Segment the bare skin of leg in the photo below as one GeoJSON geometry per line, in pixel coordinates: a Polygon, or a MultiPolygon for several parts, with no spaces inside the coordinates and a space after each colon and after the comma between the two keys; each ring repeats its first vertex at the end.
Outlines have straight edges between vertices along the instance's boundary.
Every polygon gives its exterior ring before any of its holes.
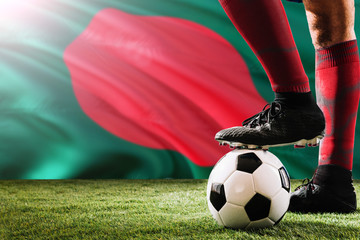
{"type": "Polygon", "coordinates": [[[318,49],[326,47],[339,43],[356,39],[354,28],[355,14],[354,0],[303,0],[306,12],[310,32],[315,49],[318,49]]]}

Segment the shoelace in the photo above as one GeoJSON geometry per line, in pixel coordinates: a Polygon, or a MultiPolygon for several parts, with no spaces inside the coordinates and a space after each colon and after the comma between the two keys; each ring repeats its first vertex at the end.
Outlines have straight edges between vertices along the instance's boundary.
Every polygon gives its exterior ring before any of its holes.
{"type": "Polygon", "coordinates": [[[301,189],[299,188],[305,187],[308,194],[310,193],[311,194],[315,187],[314,186],[313,180],[312,179],[310,180],[309,178],[305,178],[304,180],[303,178],[302,184],[295,189],[295,191],[301,189]]]}
{"type": "Polygon", "coordinates": [[[281,111],[281,104],[277,102],[272,102],[270,106],[270,104],[265,105],[265,106],[261,112],[243,121],[242,125],[246,127],[255,128],[255,127],[264,125],[265,123],[269,123],[271,119],[272,119],[278,115],[281,111]]]}

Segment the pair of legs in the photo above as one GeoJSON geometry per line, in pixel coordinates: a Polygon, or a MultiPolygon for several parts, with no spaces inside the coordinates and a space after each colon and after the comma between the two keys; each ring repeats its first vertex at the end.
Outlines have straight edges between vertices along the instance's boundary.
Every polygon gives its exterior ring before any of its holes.
{"type": "Polygon", "coordinates": [[[323,138],[320,145],[319,166],[313,177],[313,181],[302,187],[292,194],[290,209],[297,211],[331,211],[348,212],[356,210],[356,199],[353,187],[351,174],[353,157],[354,138],[356,118],[360,94],[360,75],[359,56],[354,28],[355,11],[354,0],[303,0],[312,40],[316,54],[315,78],[316,84],[317,105],[310,90],[308,79],[305,73],[291,32],[283,6],[280,0],[218,0],[235,26],[254,51],[269,77],[272,88],[275,93],[275,101],[269,108],[251,118],[245,120],[242,127],[236,127],[220,131],[215,138],[221,143],[226,143],[235,147],[263,148],[294,143],[301,147],[307,144],[315,147],[319,139],[323,138]],[[327,205],[322,203],[330,197],[335,199],[327,205]],[[347,196],[343,200],[340,196],[347,196]]]}

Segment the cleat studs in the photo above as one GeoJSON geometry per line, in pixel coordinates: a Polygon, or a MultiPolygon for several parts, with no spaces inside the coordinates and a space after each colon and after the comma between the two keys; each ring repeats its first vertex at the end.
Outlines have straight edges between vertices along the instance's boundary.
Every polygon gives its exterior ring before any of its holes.
{"type": "Polygon", "coordinates": [[[307,141],[309,147],[317,147],[319,145],[320,139],[318,138],[321,136],[316,137],[313,139],[307,141]]]}
{"type": "Polygon", "coordinates": [[[243,145],[244,144],[238,143],[232,143],[232,144],[234,147],[235,148],[241,149],[243,145]]]}
{"type": "Polygon", "coordinates": [[[316,140],[317,139],[314,139],[312,140],[308,143],[309,148],[310,147],[317,147],[319,145],[316,140]]]}
{"type": "Polygon", "coordinates": [[[304,148],[306,147],[303,145],[296,145],[298,144],[294,145],[294,148],[299,148],[297,149],[304,148]]]}
{"type": "Polygon", "coordinates": [[[219,142],[221,146],[228,145],[230,149],[243,149],[248,147],[246,146],[242,143],[234,142],[226,141],[223,141],[219,142]]]}
{"type": "Polygon", "coordinates": [[[303,140],[305,139],[301,140],[296,143],[295,143],[294,147],[297,148],[304,148],[306,146],[307,142],[307,140],[303,140]]]}

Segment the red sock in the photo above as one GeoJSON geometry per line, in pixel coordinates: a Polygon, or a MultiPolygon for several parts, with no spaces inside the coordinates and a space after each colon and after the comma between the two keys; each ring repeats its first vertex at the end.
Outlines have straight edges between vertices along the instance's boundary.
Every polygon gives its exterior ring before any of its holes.
{"type": "Polygon", "coordinates": [[[218,0],[234,25],[255,53],[265,70],[269,78],[272,88],[274,92],[309,92],[310,90],[308,79],[306,75],[292,35],[285,11],[280,0],[218,0]]]}
{"type": "Polygon", "coordinates": [[[319,165],[332,164],[338,165],[350,170],[352,170],[354,141],[356,119],[358,108],[360,93],[360,70],[358,49],[356,40],[341,43],[325,48],[316,51],[316,87],[318,104],[324,113],[326,122],[325,137],[321,142],[319,158],[319,165]]]}

